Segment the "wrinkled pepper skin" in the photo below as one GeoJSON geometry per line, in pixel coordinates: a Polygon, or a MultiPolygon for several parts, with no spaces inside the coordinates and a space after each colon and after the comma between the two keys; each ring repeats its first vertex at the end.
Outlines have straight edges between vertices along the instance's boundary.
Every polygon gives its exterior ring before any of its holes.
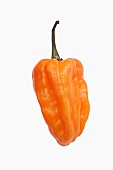
{"type": "Polygon", "coordinates": [[[42,113],[46,123],[47,123],[50,132],[60,145],[65,146],[69,144],[74,141],[77,137],[81,135],[84,129],[86,121],[87,121],[89,114],[90,107],[88,98],[88,94],[87,85],[83,77],[83,67],[80,61],[76,59],[71,58],[67,58],[69,59],[59,61],[55,59],[42,59],[34,68],[32,74],[34,90],[35,92],[41,108],[42,113]]]}

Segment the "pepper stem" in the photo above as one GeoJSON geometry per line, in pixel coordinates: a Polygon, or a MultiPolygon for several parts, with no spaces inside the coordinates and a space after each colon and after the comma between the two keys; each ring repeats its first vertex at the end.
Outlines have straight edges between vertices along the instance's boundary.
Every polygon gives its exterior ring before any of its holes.
{"type": "Polygon", "coordinates": [[[58,60],[61,60],[57,50],[56,48],[55,37],[55,29],[57,25],[58,23],[59,25],[59,21],[56,21],[52,29],[52,57],[50,57],[58,60]]]}

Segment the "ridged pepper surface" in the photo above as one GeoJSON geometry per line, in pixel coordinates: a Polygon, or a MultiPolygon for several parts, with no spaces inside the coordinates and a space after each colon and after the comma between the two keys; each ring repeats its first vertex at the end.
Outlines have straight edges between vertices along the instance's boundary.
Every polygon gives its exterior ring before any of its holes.
{"type": "Polygon", "coordinates": [[[40,105],[43,116],[46,122],[51,133],[60,145],[65,146],[69,144],[74,141],[79,136],[80,136],[84,129],[86,121],[87,121],[89,114],[90,107],[88,98],[88,94],[87,85],[83,77],[83,67],[82,63],[78,60],[73,58],[69,58],[65,60],[60,59],[59,55],[56,48],[55,41],[55,28],[58,23],[59,23],[57,20],[52,30],[52,58],[50,59],[43,59],[34,67],[32,75],[33,80],[33,84],[36,95],[40,105]]]}

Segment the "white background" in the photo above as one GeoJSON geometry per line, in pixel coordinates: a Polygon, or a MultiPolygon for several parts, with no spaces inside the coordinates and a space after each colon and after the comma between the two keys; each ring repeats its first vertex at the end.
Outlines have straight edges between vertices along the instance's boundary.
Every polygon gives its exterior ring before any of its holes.
{"type": "Polygon", "coordinates": [[[0,170],[33,170],[46,169],[53,170],[63,169],[67,170],[100,169],[113,169],[113,94],[113,0],[71,0],[67,1],[61,0],[54,1],[50,0],[45,1],[43,0],[1,0],[0,3],[0,170]],[[51,28],[56,20],[60,20],[60,24],[57,26],[56,33],[56,40],[57,48],[61,57],[64,59],[71,57],[77,58],[82,61],[85,70],[84,75],[88,85],[89,97],[91,108],[90,115],[83,133],[76,141],[68,146],[64,147],[59,146],[54,138],[50,134],[44,121],[33,89],[32,80],[32,70],[36,63],[43,58],[51,58],[51,28]]]}

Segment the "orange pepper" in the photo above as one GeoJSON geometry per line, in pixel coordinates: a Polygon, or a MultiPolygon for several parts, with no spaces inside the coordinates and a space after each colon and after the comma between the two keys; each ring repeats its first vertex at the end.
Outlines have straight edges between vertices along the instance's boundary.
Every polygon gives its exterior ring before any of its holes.
{"type": "Polygon", "coordinates": [[[83,77],[83,67],[80,61],[76,59],[72,58],[69,58],[65,60],[61,59],[60,58],[56,48],[55,41],[55,29],[57,24],[59,24],[59,21],[56,21],[53,27],[52,32],[52,58],[50,59],[43,59],[34,67],[32,75],[33,80],[33,84],[36,95],[39,102],[44,119],[48,126],[50,132],[60,145],[65,146],[69,144],[74,141],[79,136],[80,136],[84,129],[86,121],[87,121],[89,114],[90,107],[88,97],[88,92],[86,83],[83,77]]]}

